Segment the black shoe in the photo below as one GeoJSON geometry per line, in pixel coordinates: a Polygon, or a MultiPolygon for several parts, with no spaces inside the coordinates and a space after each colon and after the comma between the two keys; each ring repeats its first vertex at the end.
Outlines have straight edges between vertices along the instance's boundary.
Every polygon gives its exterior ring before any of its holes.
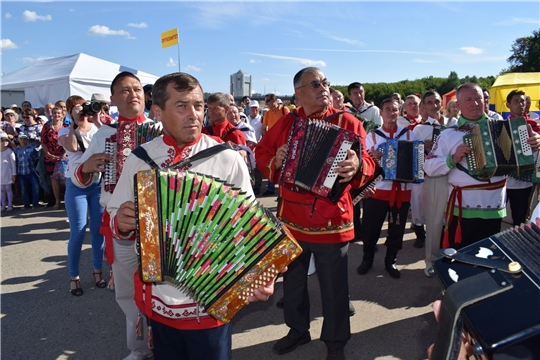
{"type": "Polygon", "coordinates": [[[359,265],[357,269],[357,273],[360,275],[364,275],[365,274],[372,268],[373,264],[373,259],[363,259],[361,264],[359,265]]]}
{"type": "Polygon", "coordinates": [[[326,360],[345,360],[344,351],[344,349],[343,348],[337,349],[330,349],[330,347],[327,351],[327,355],[326,360]]]}
{"type": "Polygon", "coordinates": [[[414,241],[413,246],[416,248],[423,248],[425,243],[425,237],[424,239],[422,238],[418,238],[414,241]]]}
{"type": "Polygon", "coordinates": [[[396,279],[399,279],[400,277],[400,273],[395,264],[385,264],[385,269],[390,275],[392,277],[396,279]]]}
{"type": "Polygon", "coordinates": [[[274,196],[274,192],[272,191],[267,191],[269,190],[266,191],[261,195],[265,197],[268,196],[274,196]]]}
{"type": "Polygon", "coordinates": [[[349,301],[349,316],[351,317],[355,315],[356,311],[351,301],[349,301]]]}
{"type": "Polygon", "coordinates": [[[25,204],[24,207],[24,209],[30,209],[31,207],[31,205],[29,204],[25,204]]]}
{"type": "Polygon", "coordinates": [[[283,297],[276,303],[276,307],[281,308],[279,309],[283,309],[284,305],[283,301],[283,297]]]}
{"type": "Polygon", "coordinates": [[[311,338],[309,332],[304,335],[296,338],[289,335],[282,338],[275,343],[273,347],[273,352],[281,355],[290,352],[294,350],[299,346],[310,342],[311,338]]]}

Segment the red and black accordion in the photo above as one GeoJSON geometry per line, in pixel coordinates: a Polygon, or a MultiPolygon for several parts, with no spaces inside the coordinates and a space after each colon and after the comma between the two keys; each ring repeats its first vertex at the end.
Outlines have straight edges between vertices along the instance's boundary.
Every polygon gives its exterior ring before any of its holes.
{"type": "Polygon", "coordinates": [[[297,188],[301,190],[310,192],[317,196],[324,197],[334,202],[338,201],[348,184],[338,182],[339,178],[335,170],[339,163],[347,159],[347,150],[352,149],[360,158],[361,146],[357,134],[329,123],[324,120],[313,120],[296,116],[288,137],[288,151],[281,171],[280,184],[292,189],[297,188]]]}
{"type": "Polygon", "coordinates": [[[144,170],[135,175],[135,188],[137,248],[139,256],[139,275],[143,282],[169,281],[185,292],[200,305],[204,306],[206,312],[221,322],[228,322],[245,305],[255,289],[269,283],[303,251],[288,230],[274,216],[271,212],[239,190],[217,179],[187,171],[175,170],[144,170]]]}
{"type": "Polygon", "coordinates": [[[432,359],[452,359],[459,349],[462,329],[466,332],[475,354],[483,359],[540,359],[540,230],[537,223],[528,223],[499,233],[458,250],[450,249],[440,250],[444,257],[437,259],[434,263],[434,268],[445,290],[439,321],[439,330],[432,359]]]}
{"type": "Polygon", "coordinates": [[[121,174],[123,166],[127,157],[137,146],[150,141],[162,134],[163,128],[161,123],[146,122],[142,124],[138,124],[133,121],[120,121],[113,125],[116,129],[116,133],[105,140],[105,153],[111,155],[112,159],[105,167],[103,175],[103,184],[106,191],[112,193],[121,174]]]}

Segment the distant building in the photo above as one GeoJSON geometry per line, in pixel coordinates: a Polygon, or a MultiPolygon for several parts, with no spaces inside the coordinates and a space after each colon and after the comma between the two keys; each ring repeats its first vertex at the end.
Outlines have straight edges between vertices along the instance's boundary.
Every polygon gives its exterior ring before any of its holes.
{"type": "Polygon", "coordinates": [[[240,70],[238,72],[230,76],[230,92],[236,100],[240,100],[244,96],[251,96],[252,88],[252,79],[251,75],[245,73],[240,70]]]}

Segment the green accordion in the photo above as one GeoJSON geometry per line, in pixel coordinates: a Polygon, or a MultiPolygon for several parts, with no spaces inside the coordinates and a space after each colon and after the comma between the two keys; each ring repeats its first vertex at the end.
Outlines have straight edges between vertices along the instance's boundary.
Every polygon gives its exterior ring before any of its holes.
{"type": "Polygon", "coordinates": [[[535,161],[532,149],[527,142],[529,136],[526,119],[522,118],[516,118],[509,121],[483,120],[478,121],[470,133],[464,135],[463,141],[472,148],[472,152],[466,156],[469,174],[478,178],[486,180],[494,176],[501,176],[510,175],[519,177],[532,174],[535,168],[535,161]]]}

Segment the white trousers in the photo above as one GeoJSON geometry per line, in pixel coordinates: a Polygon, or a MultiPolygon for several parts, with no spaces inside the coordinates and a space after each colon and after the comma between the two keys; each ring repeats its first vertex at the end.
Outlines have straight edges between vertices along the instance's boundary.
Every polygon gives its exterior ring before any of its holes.
{"type": "Polygon", "coordinates": [[[412,183],[411,186],[411,202],[412,222],[414,225],[418,225],[423,226],[425,223],[425,218],[423,208],[423,183],[412,183]]]}
{"type": "Polygon", "coordinates": [[[426,230],[425,253],[426,257],[425,260],[426,268],[431,267],[433,261],[439,257],[441,236],[444,224],[445,210],[448,199],[448,176],[432,177],[426,176],[423,185],[422,197],[423,211],[425,216],[426,230]]]}
{"type": "Polygon", "coordinates": [[[147,326],[145,316],[141,314],[142,320],[142,339],[137,339],[136,327],[139,311],[134,300],[134,282],[133,280],[134,274],[138,267],[138,259],[135,250],[135,242],[130,240],[125,240],[113,239],[114,262],[112,265],[114,280],[116,301],[126,316],[126,325],[127,347],[130,351],[141,355],[152,353],[148,347],[147,326]]]}

